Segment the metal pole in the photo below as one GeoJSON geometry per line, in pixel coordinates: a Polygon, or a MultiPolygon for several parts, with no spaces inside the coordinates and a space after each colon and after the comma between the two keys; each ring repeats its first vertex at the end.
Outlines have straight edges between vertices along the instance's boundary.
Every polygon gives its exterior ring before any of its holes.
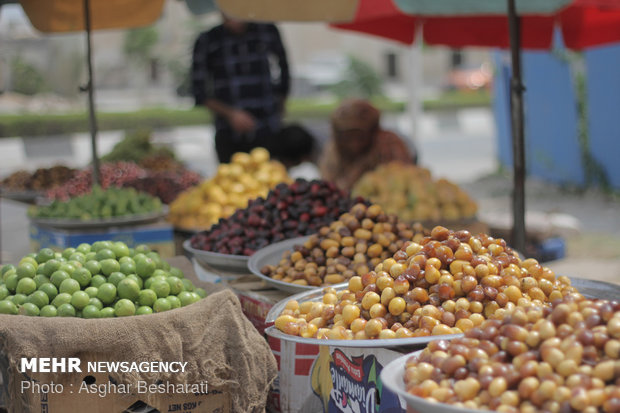
{"type": "Polygon", "coordinates": [[[101,185],[99,162],[97,150],[97,122],[95,113],[94,92],[94,79],[92,63],[91,46],[91,27],[90,4],[90,0],[84,0],[84,13],[87,45],[87,56],[88,78],[87,86],[88,96],[89,118],[91,138],[93,169],[93,184],[101,185]]]}
{"type": "Polygon", "coordinates": [[[516,11],[515,0],[508,0],[508,16],[512,72],[510,88],[511,102],[511,115],[513,158],[513,166],[514,170],[513,177],[513,214],[512,247],[521,253],[525,253],[525,240],[526,236],[525,221],[525,170],[523,94],[524,88],[522,81],[521,62],[521,48],[520,44],[521,20],[516,11]]]}

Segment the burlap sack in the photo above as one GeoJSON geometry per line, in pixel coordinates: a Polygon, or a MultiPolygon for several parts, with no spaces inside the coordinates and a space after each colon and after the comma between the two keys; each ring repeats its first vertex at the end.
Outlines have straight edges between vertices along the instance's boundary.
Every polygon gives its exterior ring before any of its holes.
{"type": "MultiPolygon", "coordinates": [[[[151,315],[93,320],[74,318],[51,318],[0,315],[0,351],[8,362],[8,374],[3,375],[6,381],[8,375],[8,412],[30,412],[27,398],[20,391],[20,381],[23,376],[18,370],[21,357],[77,357],[83,360],[128,361],[142,361],[147,360],[188,362],[185,374],[164,374],[116,373],[109,376],[120,383],[130,383],[139,380],[162,380],[174,383],[191,383],[207,380],[209,387],[230,391],[233,412],[263,411],[269,387],[277,374],[276,362],[265,340],[255,329],[242,313],[238,298],[229,290],[224,290],[213,294],[195,304],[175,310],[151,315]]],[[[41,379],[58,383],[69,381],[72,374],[45,373],[41,379]]]]}

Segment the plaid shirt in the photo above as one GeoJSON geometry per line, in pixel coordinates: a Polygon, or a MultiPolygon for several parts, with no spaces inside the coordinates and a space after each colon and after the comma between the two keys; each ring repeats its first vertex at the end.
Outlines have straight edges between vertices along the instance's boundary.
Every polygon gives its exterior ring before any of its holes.
{"type": "MultiPolygon", "coordinates": [[[[256,118],[258,124],[257,133],[265,132],[272,133],[280,129],[282,104],[289,91],[289,70],[285,51],[277,27],[271,24],[248,23],[243,34],[234,34],[221,25],[201,34],[196,40],[193,51],[192,74],[192,87],[196,105],[203,105],[207,99],[215,99],[234,107],[248,111],[256,118]]],[[[216,130],[232,129],[224,118],[216,116],[215,122],[216,130]]]]}

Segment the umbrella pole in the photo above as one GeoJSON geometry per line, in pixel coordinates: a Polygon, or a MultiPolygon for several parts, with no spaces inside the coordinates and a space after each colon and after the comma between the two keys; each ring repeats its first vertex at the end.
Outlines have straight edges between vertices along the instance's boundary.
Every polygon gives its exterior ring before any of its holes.
{"type": "Polygon", "coordinates": [[[521,253],[525,253],[525,240],[526,236],[525,223],[525,171],[524,130],[523,87],[521,67],[521,50],[520,43],[521,21],[516,12],[515,0],[508,0],[508,16],[512,71],[510,87],[511,105],[511,121],[513,156],[513,214],[512,247],[521,253]]]}
{"type": "Polygon", "coordinates": [[[94,91],[94,81],[92,61],[91,29],[90,0],[84,0],[84,12],[86,35],[88,79],[87,84],[88,97],[89,119],[92,152],[93,172],[93,184],[101,185],[99,162],[97,151],[97,122],[95,114],[94,91]]]}

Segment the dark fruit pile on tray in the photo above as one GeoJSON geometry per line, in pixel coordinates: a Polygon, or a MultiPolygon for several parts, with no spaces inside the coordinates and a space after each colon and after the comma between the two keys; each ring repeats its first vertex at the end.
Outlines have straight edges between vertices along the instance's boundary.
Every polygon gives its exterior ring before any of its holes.
{"type": "Polygon", "coordinates": [[[279,184],[264,198],[260,197],[250,201],[247,208],[237,210],[230,218],[222,219],[208,231],[197,234],[191,239],[191,246],[197,249],[233,255],[251,255],[257,250],[271,243],[315,233],[323,226],[335,220],[354,205],[355,201],[331,182],[317,180],[309,181],[299,179],[291,184],[279,184]]]}

